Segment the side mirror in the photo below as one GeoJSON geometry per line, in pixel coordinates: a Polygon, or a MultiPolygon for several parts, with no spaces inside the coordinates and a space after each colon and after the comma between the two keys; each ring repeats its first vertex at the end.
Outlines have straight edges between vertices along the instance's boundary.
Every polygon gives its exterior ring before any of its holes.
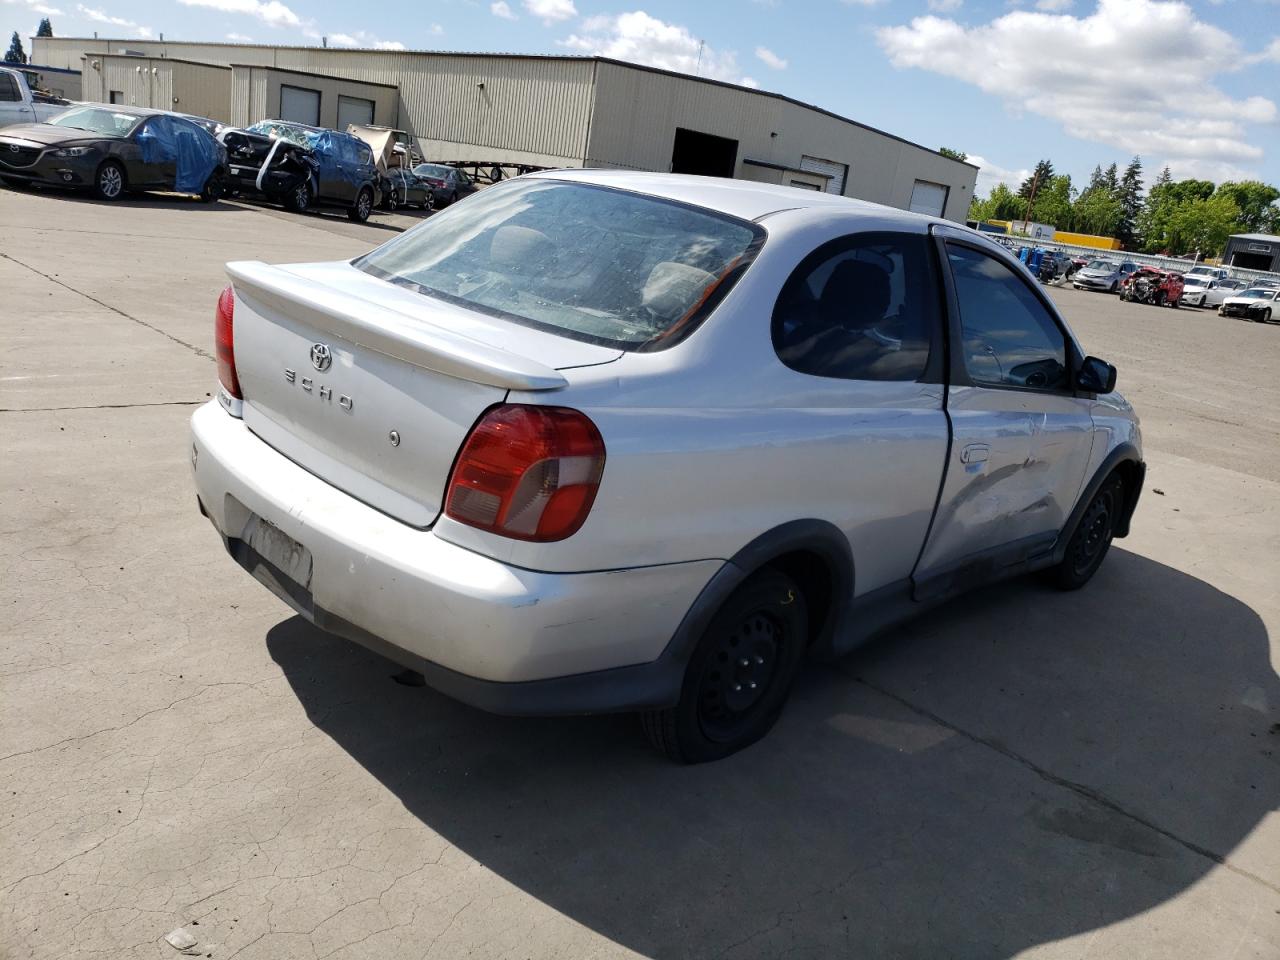
{"type": "Polygon", "coordinates": [[[1090,356],[1084,360],[1077,375],[1076,382],[1077,388],[1086,392],[1098,394],[1108,394],[1115,390],[1117,375],[1117,371],[1114,366],[1098,358],[1090,356]]]}

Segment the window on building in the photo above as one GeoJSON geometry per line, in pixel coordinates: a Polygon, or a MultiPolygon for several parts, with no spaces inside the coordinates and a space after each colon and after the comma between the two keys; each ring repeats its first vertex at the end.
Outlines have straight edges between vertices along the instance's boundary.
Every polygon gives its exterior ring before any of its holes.
{"type": "Polygon", "coordinates": [[[111,90],[109,93],[109,104],[124,104],[124,96],[123,91],[111,90]]]}

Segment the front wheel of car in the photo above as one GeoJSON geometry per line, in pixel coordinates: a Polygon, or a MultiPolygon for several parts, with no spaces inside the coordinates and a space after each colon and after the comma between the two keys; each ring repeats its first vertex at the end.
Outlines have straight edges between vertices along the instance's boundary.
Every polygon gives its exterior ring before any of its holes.
{"type": "Polygon", "coordinates": [[[1102,563],[1111,545],[1117,521],[1123,508],[1125,490],[1122,478],[1113,474],[1104,483],[1089,503],[1067,546],[1064,558],[1059,564],[1046,570],[1049,580],[1061,590],[1073,590],[1081,588],[1090,580],[1102,563]]]}
{"type": "Polygon", "coordinates": [[[1260,319],[1260,322],[1265,323],[1270,323],[1272,318],[1272,312],[1270,308],[1263,309],[1260,319]]]}
{"type": "Polygon", "coordinates": [[[1199,300],[1197,306],[1200,308],[1204,308],[1206,304],[1206,296],[1202,295],[1199,300]]]}
{"type": "Polygon", "coordinates": [[[301,214],[306,212],[310,205],[311,197],[308,184],[304,182],[294,187],[283,199],[283,205],[287,211],[301,214]]]}
{"type": "Polygon", "coordinates": [[[400,203],[397,190],[393,189],[383,198],[382,209],[388,212],[394,212],[398,207],[400,203]]]}
{"type": "Polygon", "coordinates": [[[348,209],[348,216],[352,221],[360,223],[367,221],[372,211],[373,203],[373,195],[371,190],[366,187],[361,189],[353,206],[348,209]]]}
{"type": "Polygon", "coordinates": [[[126,182],[124,169],[119,163],[110,160],[105,162],[98,168],[94,181],[94,194],[98,199],[106,201],[114,201],[120,198],[126,190],[126,182]]]}
{"type": "Polygon", "coordinates": [[[1114,294],[1118,292],[1119,286],[1118,281],[1113,281],[1109,287],[1108,292],[1114,294]]]}
{"type": "Polygon", "coordinates": [[[767,569],[757,572],[737,587],[716,613],[697,644],[687,666],[678,703],[671,708],[643,713],[643,727],[651,743],[675,762],[693,764],[725,758],[761,739],[777,721],[802,663],[807,642],[808,616],[804,597],[796,582],[781,572],[767,569]]]}

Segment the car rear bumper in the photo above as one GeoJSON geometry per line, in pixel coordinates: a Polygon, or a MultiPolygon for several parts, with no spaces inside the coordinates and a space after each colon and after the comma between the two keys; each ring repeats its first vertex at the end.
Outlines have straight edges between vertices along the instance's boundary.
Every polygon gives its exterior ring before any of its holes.
{"type": "Polygon", "coordinates": [[[213,522],[232,557],[294,609],[321,628],[363,644],[424,674],[430,684],[458,699],[495,712],[526,715],[595,712],[669,705],[678,695],[682,667],[661,657],[688,611],[723,563],[715,560],[587,573],[550,573],[522,570],[467,550],[377,512],[291,462],[211,400],[192,416],[193,472],[201,511],[213,522]],[[249,544],[259,518],[310,552],[310,572],[303,584],[249,544]]]}

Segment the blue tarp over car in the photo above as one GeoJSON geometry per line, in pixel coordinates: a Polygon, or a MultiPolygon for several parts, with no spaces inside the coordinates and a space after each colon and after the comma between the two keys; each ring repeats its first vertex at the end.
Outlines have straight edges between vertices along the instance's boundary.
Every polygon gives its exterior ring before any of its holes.
{"type": "Polygon", "coordinates": [[[174,190],[184,193],[200,194],[219,163],[219,145],[212,135],[194,123],[176,116],[156,116],[149,121],[136,137],[145,163],[174,163],[176,171],[174,190]]]}

